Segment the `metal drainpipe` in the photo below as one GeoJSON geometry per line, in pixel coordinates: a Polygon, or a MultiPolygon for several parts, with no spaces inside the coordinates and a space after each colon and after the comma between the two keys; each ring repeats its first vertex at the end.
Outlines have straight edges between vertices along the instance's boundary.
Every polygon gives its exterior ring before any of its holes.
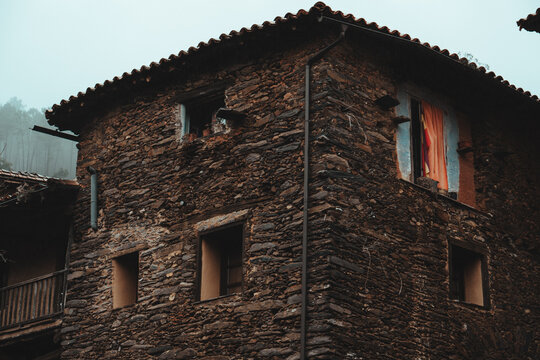
{"type": "Polygon", "coordinates": [[[347,26],[342,26],[342,31],[337,39],[332,43],[308,59],[305,68],[305,95],[304,106],[305,118],[304,125],[305,129],[304,140],[304,177],[303,196],[304,200],[303,205],[303,229],[302,252],[302,268],[301,291],[302,300],[301,307],[301,327],[300,350],[300,360],[306,360],[307,320],[307,291],[307,278],[308,272],[307,265],[308,255],[307,257],[308,243],[308,198],[309,194],[308,190],[309,182],[309,124],[310,116],[309,112],[310,106],[310,72],[311,66],[323,56],[331,49],[344,39],[347,26]]]}
{"type": "Polygon", "coordinates": [[[98,229],[97,224],[97,171],[92,167],[88,165],[87,170],[91,175],[91,195],[90,224],[91,228],[95,231],[98,229]]]}

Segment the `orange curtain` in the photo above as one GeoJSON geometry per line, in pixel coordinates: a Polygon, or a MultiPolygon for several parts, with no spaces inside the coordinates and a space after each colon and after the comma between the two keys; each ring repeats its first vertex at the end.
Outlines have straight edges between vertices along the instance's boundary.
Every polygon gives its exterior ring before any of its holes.
{"type": "Polygon", "coordinates": [[[426,176],[439,182],[438,188],[448,190],[448,185],[446,164],[445,147],[443,124],[443,111],[440,109],[422,100],[423,122],[425,133],[426,133],[423,146],[427,148],[427,161],[426,176]]]}

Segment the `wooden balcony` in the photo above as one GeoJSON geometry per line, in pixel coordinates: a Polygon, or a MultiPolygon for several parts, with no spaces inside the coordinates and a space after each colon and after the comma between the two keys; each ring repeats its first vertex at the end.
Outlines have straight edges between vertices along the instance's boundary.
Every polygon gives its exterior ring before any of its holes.
{"type": "Polygon", "coordinates": [[[9,286],[0,289],[0,330],[22,325],[41,320],[58,316],[62,314],[64,306],[64,298],[67,270],[63,270],[42,276],[9,286]]]}

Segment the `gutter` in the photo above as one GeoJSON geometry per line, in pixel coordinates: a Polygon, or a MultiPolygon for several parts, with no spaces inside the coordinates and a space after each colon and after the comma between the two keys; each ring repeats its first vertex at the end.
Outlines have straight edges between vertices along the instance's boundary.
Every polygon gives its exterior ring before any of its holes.
{"type": "MultiPolygon", "coordinates": [[[[322,58],[326,53],[337,45],[345,38],[345,34],[348,27],[347,25],[342,25],[342,31],[337,39],[332,43],[309,58],[305,66],[305,89],[304,110],[305,114],[304,125],[304,173],[303,196],[304,200],[303,205],[303,228],[302,251],[302,268],[301,291],[301,324],[300,347],[300,360],[306,360],[307,320],[308,292],[307,286],[308,276],[308,271],[307,264],[308,258],[307,254],[308,246],[308,201],[309,193],[308,189],[309,185],[309,128],[310,115],[309,111],[310,107],[310,75],[311,67],[314,63],[322,58]]],[[[322,16],[318,21],[322,21],[322,16]]]]}
{"type": "Polygon", "coordinates": [[[73,135],[56,130],[51,129],[42,127],[37,125],[34,125],[34,126],[31,130],[38,132],[44,133],[49,135],[77,142],[79,142],[79,136],[73,135]]]}

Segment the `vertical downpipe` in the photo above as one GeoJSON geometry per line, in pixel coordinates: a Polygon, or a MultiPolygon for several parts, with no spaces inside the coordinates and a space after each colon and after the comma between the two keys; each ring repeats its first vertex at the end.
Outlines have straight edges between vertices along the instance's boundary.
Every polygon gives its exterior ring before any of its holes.
{"type": "Polygon", "coordinates": [[[302,277],[301,279],[302,301],[301,315],[300,360],[306,360],[306,342],[307,290],[307,267],[308,217],[308,203],[309,167],[309,117],[310,81],[310,64],[309,60],[305,67],[305,113],[304,126],[305,130],[304,139],[304,166],[303,203],[303,228],[302,251],[302,277]]]}
{"type": "Polygon", "coordinates": [[[304,123],[304,161],[303,208],[303,227],[302,250],[302,266],[301,295],[302,299],[301,306],[300,360],[304,360],[308,357],[306,353],[307,329],[308,283],[308,225],[309,169],[309,136],[310,130],[309,126],[310,114],[310,75],[311,65],[320,59],[331,49],[344,39],[347,26],[342,25],[342,31],[337,39],[332,43],[311,57],[307,62],[305,68],[305,89],[304,110],[305,114],[304,123]]]}
{"type": "Polygon", "coordinates": [[[97,224],[97,171],[92,167],[88,165],[87,170],[91,175],[91,196],[90,219],[90,224],[91,228],[95,231],[98,229],[97,224]]]}

